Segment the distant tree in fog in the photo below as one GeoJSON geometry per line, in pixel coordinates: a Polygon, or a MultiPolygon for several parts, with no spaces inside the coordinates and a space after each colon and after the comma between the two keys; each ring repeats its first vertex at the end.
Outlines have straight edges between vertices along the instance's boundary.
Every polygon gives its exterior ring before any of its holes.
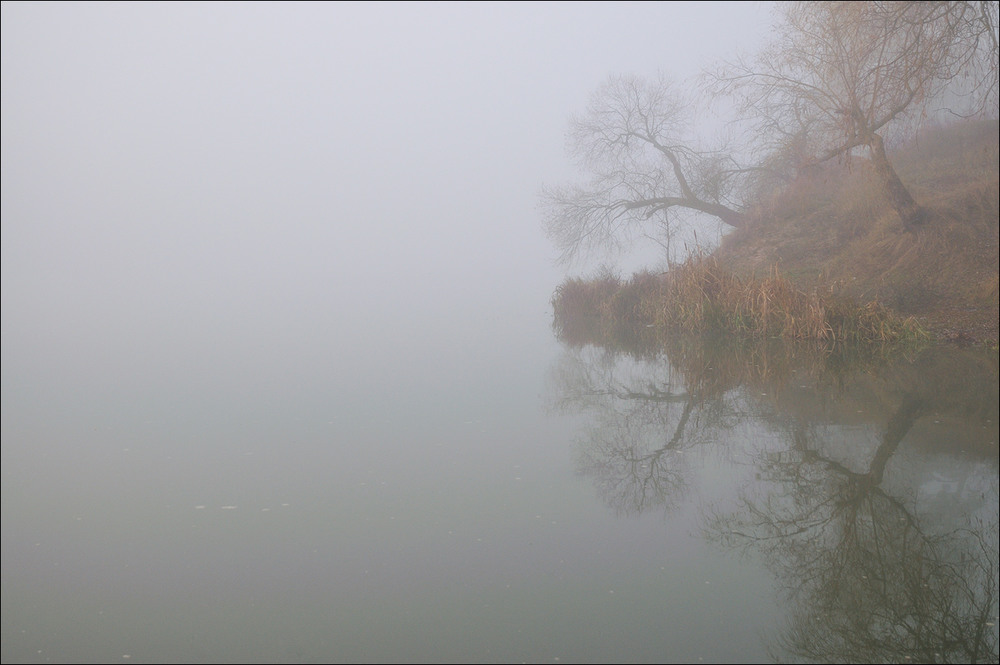
{"type": "Polygon", "coordinates": [[[564,264],[583,254],[617,248],[638,237],[669,239],[676,212],[705,213],[734,228],[747,222],[740,205],[731,201],[736,177],[741,171],[723,151],[698,149],[692,126],[697,119],[692,100],[664,76],[652,82],[635,76],[612,76],[594,93],[584,114],[570,120],[570,151],[593,176],[587,184],[544,188],[542,198],[545,231],[561,251],[564,264]]]}
{"type": "Polygon", "coordinates": [[[907,230],[912,230],[923,220],[923,212],[898,176],[885,150],[886,133],[907,128],[906,121],[917,122],[943,107],[958,115],[997,114],[997,2],[792,2],[779,4],[780,19],[774,42],[754,59],[729,63],[714,75],[714,91],[738,96],[741,112],[754,122],[754,135],[771,142],[771,150],[787,152],[803,167],[850,154],[856,148],[866,149],[887,197],[907,230]]]}

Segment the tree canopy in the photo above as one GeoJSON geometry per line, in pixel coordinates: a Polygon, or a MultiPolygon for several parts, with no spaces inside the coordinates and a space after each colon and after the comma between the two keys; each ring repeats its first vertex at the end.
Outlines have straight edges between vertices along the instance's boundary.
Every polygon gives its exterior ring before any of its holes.
{"type": "Polygon", "coordinates": [[[693,98],[665,76],[651,82],[635,76],[612,76],[594,92],[585,113],[570,120],[570,151],[593,176],[588,184],[545,188],[542,197],[547,232],[563,252],[564,262],[590,250],[617,247],[635,237],[659,230],[661,235],[670,233],[670,215],[682,211],[705,213],[735,228],[744,224],[747,218],[728,198],[733,191],[734,162],[722,149],[700,149],[694,132],[693,98]]]}
{"type": "Polygon", "coordinates": [[[753,123],[755,133],[777,149],[791,145],[799,166],[817,164],[866,147],[888,199],[909,231],[922,221],[922,212],[896,173],[886,151],[885,140],[893,132],[903,134],[916,123],[943,109],[959,115],[987,112],[996,108],[996,2],[794,2],[780,4],[777,38],[755,58],[727,63],[714,74],[715,93],[730,93],[737,98],[739,111],[753,123]]]}
{"type": "Polygon", "coordinates": [[[584,114],[570,120],[570,150],[591,177],[586,184],[543,188],[542,197],[544,228],[561,252],[563,263],[590,252],[616,249],[639,238],[668,239],[680,214],[710,215],[729,227],[742,227],[750,221],[750,187],[759,174],[779,171],[790,176],[807,167],[865,150],[885,194],[907,231],[916,231],[926,216],[894,169],[885,141],[901,137],[925,119],[943,113],[961,116],[998,116],[996,0],[980,2],[780,2],[774,40],[754,57],[729,61],[705,76],[712,98],[734,100],[739,122],[749,127],[744,143],[705,147],[695,128],[697,109],[693,93],[663,75],[654,81],[626,75],[612,76],[595,91],[584,114]],[[737,155],[757,155],[752,163],[741,163],[737,155]]]}

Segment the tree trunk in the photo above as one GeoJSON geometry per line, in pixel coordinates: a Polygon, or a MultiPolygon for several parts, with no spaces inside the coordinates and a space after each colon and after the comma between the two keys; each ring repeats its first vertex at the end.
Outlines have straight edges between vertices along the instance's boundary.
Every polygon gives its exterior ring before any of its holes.
{"type": "Polygon", "coordinates": [[[924,219],[924,211],[914,200],[909,192],[896,173],[887,156],[882,138],[877,134],[873,134],[872,140],[869,144],[872,155],[874,168],[881,181],[884,190],[893,208],[901,219],[904,229],[908,232],[914,232],[924,219]]]}
{"type": "Polygon", "coordinates": [[[681,205],[716,217],[725,224],[734,228],[741,228],[747,225],[747,218],[744,214],[729,208],[725,205],[693,199],[681,205]]]}

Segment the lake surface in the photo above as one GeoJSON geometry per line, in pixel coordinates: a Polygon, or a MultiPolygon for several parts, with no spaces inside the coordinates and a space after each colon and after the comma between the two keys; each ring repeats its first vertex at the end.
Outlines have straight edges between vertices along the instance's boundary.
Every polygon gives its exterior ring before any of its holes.
{"type": "Polygon", "coordinates": [[[958,349],[927,349],[910,355],[850,362],[789,349],[732,349],[691,341],[659,354],[559,342],[543,299],[497,298],[495,308],[475,307],[467,300],[467,317],[443,330],[429,318],[357,320],[331,315],[288,329],[262,315],[197,345],[198,330],[132,337],[119,330],[106,345],[94,334],[77,347],[25,341],[16,328],[5,341],[3,397],[3,662],[548,662],[997,661],[997,358],[958,349]]]}

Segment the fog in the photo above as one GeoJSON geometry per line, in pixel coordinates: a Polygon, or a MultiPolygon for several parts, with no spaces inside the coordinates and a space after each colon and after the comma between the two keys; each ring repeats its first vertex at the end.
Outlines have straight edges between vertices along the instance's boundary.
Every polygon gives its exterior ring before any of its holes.
{"type": "Polygon", "coordinates": [[[497,313],[492,323],[501,328],[523,308],[542,310],[562,274],[540,229],[536,195],[541,186],[578,176],[563,149],[567,119],[609,73],[653,74],[662,68],[680,79],[762,37],[769,15],[759,3],[257,3],[69,4],[3,3],[3,88],[3,361],[5,379],[39,371],[93,370],[116,361],[156,364],[149,356],[229,353],[271,357],[312,340],[311,331],[341,330],[336,346],[387,343],[421,330],[442,331],[465,324],[473,302],[497,313]]]}
{"type": "MultiPolygon", "coordinates": [[[[142,476],[156,502],[203,503],[176,490],[195,477],[226,486],[226,458],[289,436],[294,422],[336,422],[345,429],[343,451],[374,439],[357,428],[382,427],[385,441],[403,440],[398,424],[517,417],[503,407],[526,395],[537,409],[538,378],[551,360],[549,298],[564,273],[541,229],[537,195],[542,186],[578,177],[563,142],[569,117],[583,108],[591,92],[611,73],[692,75],[712,60],[762,38],[768,9],[753,3],[12,3],[2,4],[2,345],[4,525],[49,529],[27,517],[44,504],[56,514],[106,490],[115,475],[154,467],[122,466],[122,451],[155,444],[154,475],[142,476]]],[[[317,451],[305,445],[283,462],[277,448],[266,457],[307,487],[317,451]]],[[[401,444],[373,454],[372,464],[409,454],[401,444]]],[[[362,474],[368,462],[357,456],[337,463],[362,474]]],[[[441,438],[436,426],[420,432],[421,441],[441,438]]]]}
{"type": "MultiPolygon", "coordinates": [[[[3,662],[329,662],[606,660],[756,662],[768,658],[758,636],[784,618],[760,563],[705,544],[695,513],[716,498],[733,499],[736,476],[753,479],[753,467],[729,459],[747,441],[777,439],[767,423],[728,430],[717,451],[681,450],[684,489],[671,515],[621,519],[604,501],[587,469],[576,468],[572,451],[588,414],[552,413],[551,403],[599,404],[621,386],[555,389],[567,354],[551,331],[551,295],[565,275],[591,271],[600,260],[565,268],[541,228],[538,191],[583,177],[564,149],[568,120],[611,73],[690,78],[715,60],[753,50],[767,37],[771,3],[290,3],[2,3],[2,364],[3,662]]],[[[680,403],[654,402],[655,427],[624,425],[619,442],[660,446],[680,403]]],[[[590,436],[589,460],[616,453],[613,427],[590,436]]],[[[617,264],[625,271],[658,260],[642,248],[617,264]]],[[[599,377],[615,365],[600,357],[572,367],[599,377]]],[[[648,384],[669,380],[670,371],[654,366],[648,384]]]]}

